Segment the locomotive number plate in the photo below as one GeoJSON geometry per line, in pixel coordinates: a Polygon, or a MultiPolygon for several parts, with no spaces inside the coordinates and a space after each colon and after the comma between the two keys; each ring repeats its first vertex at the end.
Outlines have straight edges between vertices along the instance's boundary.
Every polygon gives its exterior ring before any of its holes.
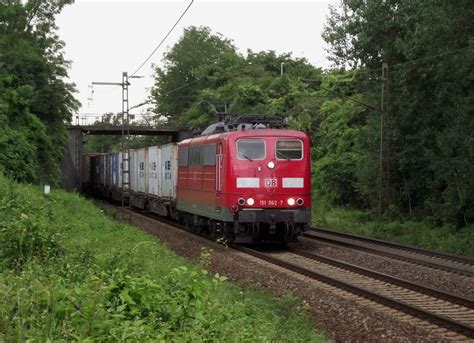
{"type": "Polygon", "coordinates": [[[259,202],[259,206],[279,206],[279,207],[283,206],[284,202],[283,200],[260,200],[259,202]]]}
{"type": "Polygon", "coordinates": [[[278,184],[277,178],[265,178],[265,183],[264,183],[266,188],[276,188],[278,184]]]}

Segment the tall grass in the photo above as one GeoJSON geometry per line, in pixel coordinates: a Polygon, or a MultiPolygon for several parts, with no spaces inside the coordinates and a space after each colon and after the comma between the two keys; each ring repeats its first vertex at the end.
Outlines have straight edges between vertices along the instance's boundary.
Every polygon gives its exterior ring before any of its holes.
{"type": "MultiPolygon", "coordinates": [[[[2,257],[0,264],[0,342],[21,341],[87,341],[100,342],[123,341],[223,341],[264,342],[273,341],[292,342],[323,341],[322,336],[315,333],[301,301],[293,298],[277,300],[266,294],[241,290],[218,275],[210,275],[201,267],[175,255],[155,239],[137,230],[113,221],[90,202],[78,196],[55,190],[48,196],[44,196],[37,187],[16,185],[0,175],[0,253],[2,257]]],[[[209,258],[209,252],[204,252],[203,261],[209,258]]]]}
{"type": "Polygon", "coordinates": [[[474,257],[474,225],[459,229],[447,224],[442,226],[434,227],[430,223],[426,222],[415,221],[399,219],[381,219],[372,213],[348,208],[338,208],[330,206],[324,203],[315,201],[313,209],[313,225],[361,235],[408,245],[416,246],[462,256],[474,257]]]}

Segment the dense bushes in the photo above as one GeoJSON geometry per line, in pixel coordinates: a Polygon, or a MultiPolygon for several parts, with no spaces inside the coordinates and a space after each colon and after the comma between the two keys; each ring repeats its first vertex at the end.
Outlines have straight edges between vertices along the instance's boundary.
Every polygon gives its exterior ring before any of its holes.
{"type": "Polygon", "coordinates": [[[78,102],[73,98],[74,86],[66,81],[69,64],[64,58],[62,49],[64,45],[57,36],[54,17],[70,0],[52,1],[4,1],[0,3],[0,168],[9,176],[19,181],[33,183],[40,182],[57,183],[59,179],[59,162],[63,155],[67,140],[66,127],[71,118],[71,113],[78,108],[78,102]]]}
{"type": "Polygon", "coordinates": [[[340,207],[336,208],[325,203],[318,202],[314,210],[314,225],[322,227],[327,227],[338,230],[375,238],[424,248],[459,255],[474,257],[474,225],[461,228],[448,224],[433,228],[431,222],[410,221],[402,218],[382,219],[369,212],[340,207]]]}
{"type": "Polygon", "coordinates": [[[42,263],[61,255],[60,233],[51,223],[53,212],[51,200],[42,196],[38,197],[35,191],[22,187],[16,185],[0,174],[0,270],[7,269],[16,269],[20,270],[31,261],[36,261],[42,263]],[[31,197],[39,201],[32,201],[31,197]]]}
{"type": "MultiPolygon", "coordinates": [[[[353,93],[361,94],[365,103],[373,107],[364,117],[365,121],[353,122],[349,129],[361,129],[367,132],[365,145],[354,146],[353,151],[376,164],[378,151],[376,133],[380,131],[380,91],[382,83],[380,68],[383,62],[388,63],[388,100],[390,116],[390,185],[391,211],[416,219],[431,220],[432,226],[446,223],[465,228],[474,222],[474,145],[471,140],[474,126],[472,87],[474,68],[473,29],[464,23],[472,21],[472,12],[464,9],[472,7],[472,2],[465,0],[455,3],[447,1],[436,2],[421,0],[414,1],[362,2],[358,0],[344,0],[333,8],[322,37],[329,43],[330,57],[338,66],[355,68],[350,74],[359,75],[351,84],[353,93]]],[[[363,169],[351,180],[356,184],[365,183],[375,176],[369,169],[363,169]]],[[[337,110],[333,115],[343,120],[345,113],[337,110]]],[[[350,96],[343,87],[339,87],[349,102],[350,96]]],[[[370,189],[358,188],[370,194],[370,189]]],[[[354,113],[359,112],[355,104],[354,113]]]]}

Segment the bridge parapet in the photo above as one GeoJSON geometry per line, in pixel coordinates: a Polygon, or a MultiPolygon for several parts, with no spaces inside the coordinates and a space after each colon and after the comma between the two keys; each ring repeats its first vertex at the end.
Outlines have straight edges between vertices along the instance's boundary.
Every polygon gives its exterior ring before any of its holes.
{"type": "MultiPolygon", "coordinates": [[[[166,136],[172,136],[174,141],[178,141],[192,136],[192,131],[188,128],[166,127],[138,126],[130,126],[129,131],[131,135],[143,135],[166,136]]],[[[68,130],[75,130],[80,131],[86,134],[99,135],[122,135],[122,125],[72,125],[68,127],[68,130]]]]}
{"type": "MultiPolygon", "coordinates": [[[[89,135],[122,135],[122,126],[110,125],[70,125],[68,128],[68,145],[61,161],[62,187],[71,191],[78,191],[80,188],[80,178],[82,145],[83,145],[82,139],[84,134],[89,135]]],[[[146,126],[130,126],[130,135],[171,136],[172,141],[177,142],[192,137],[193,133],[189,128],[156,127],[146,126]]]]}

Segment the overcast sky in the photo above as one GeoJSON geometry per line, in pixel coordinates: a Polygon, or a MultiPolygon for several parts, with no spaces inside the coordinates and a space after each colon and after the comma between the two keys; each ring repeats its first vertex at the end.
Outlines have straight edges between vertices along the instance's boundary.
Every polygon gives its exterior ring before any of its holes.
{"type": "MultiPolygon", "coordinates": [[[[87,112],[90,122],[105,112],[121,112],[121,88],[117,86],[94,86],[92,95],[90,86],[93,81],[106,82],[121,82],[122,72],[133,73],[150,54],[177,20],[191,1],[162,1],[158,0],[138,1],[108,1],[76,0],[75,4],[66,6],[56,20],[59,30],[59,36],[66,43],[65,52],[66,58],[72,61],[72,67],[69,73],[71,81],[75,83],[78,91],[75,95],[82,104],[79,113],[81,117],[87,112]]],[[[161,65],[163,53],[176,43],[185,28],[192,25],[209,27],[213,33],[218,33],[231,40],[242,54],[248,49],[255,51],[274,50],[278,53],[292,52],[294,57],[304,57],[315,66],[324,67],[329,66],[321,33],[329,12],[328,5],[336,3],[337,0],[316,1],[230,1],[226,0],[214,1],[196,0],[163,45],[136,75],[143,75],[144,79],[133,79],[129,88],[129,99],[130,107],[144,101],[153,82],[151,64],[161,65]]],[[[138,114],[145,108],[130,111],[138,114]]]]}

